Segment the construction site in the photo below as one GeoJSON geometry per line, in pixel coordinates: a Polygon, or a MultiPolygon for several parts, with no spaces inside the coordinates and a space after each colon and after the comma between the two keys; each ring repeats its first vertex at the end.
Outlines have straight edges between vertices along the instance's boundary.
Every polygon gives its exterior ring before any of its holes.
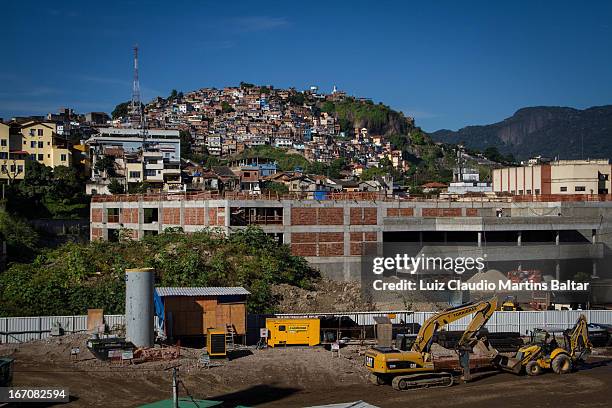
{"type": "Polygon", "coordinates": [[[4,387],[58,387],[69,390],[69,406],[232,407],[393,407],[417,403],[438,404],[440,400],[452,401],[453,406],[485,407],[494,403],[502,407],[529,406],[609,406],[608,384],[612,378],[612,343],[611,312],[606,310],[518,311],[515,303],[495,296],[436,311],[418,312],[406,310],[334,313],[301,313],[252,316],[245,311],[249,292],[242,287],[155,287],[153,269],[126,269],[126,314],[113,316],[91,308],[86,316],[68,316],[0,319],[0,350],[4,387]]]}

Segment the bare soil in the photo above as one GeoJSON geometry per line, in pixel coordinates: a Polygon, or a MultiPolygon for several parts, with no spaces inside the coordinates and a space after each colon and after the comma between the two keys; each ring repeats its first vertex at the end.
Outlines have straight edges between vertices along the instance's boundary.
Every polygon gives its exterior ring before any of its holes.
{"type": "Polygon", "coordinates": [[[309,313],[316,312],[320,313],[343,312],[354,310],[366,311],[391,310],[436,311],[449,306],[424,301],[420,301],[410,298],[398,296],[397,299],[385,301],[384,303],[375,303],[364,297],[359,281],[342,282],[321,278],[314,286],[312,290],[307,290],[286,284],[272,285],[272,293],[277,301],[276,307],[279,313],[309,313]]]}
{"type": "Polygon", "coordinates": [[[45,386],[68,387],[72,398],[69,407],[133,407],[171,397],[171,371],[166,369],[180,363],[180,375],[185,387],[180,387],[183,395],[188,392],[195,398],[225,401],[224,406],[299,407],[362,400],[380,407],[432,406],[465,407],[475,408],[482,407],[608,407],[611,395],[609,385],[612,381],[612,365],[608,364],[610,351],[602,350],[582,369],[574,373],[562,376],[547,374],[537,377],[516,376],[506,373],[484,376],[476,381],[447,388],[428,389],[405,392],[394,391],[390,386],[374,386],[366,381],[367,373],[363,366],[362,348],[352,346],[341,349],[339,357],[333,357],[331,352],[321,348],[282,348],[262,350],[246,350],[230,361],[220,360],[217,367],[205,368],[199,363],[200,349],[182,349],[180,358],[172,361],[162,361],[120,365],[96,360],[85,348],[86,336],[73,335],[16,345],[0,345],[0,355],[10,355],[16,359],[14,386],[45,386]],[[71,360],[70,349],[77,346],[82,348],[77,360],[71,360]]]}

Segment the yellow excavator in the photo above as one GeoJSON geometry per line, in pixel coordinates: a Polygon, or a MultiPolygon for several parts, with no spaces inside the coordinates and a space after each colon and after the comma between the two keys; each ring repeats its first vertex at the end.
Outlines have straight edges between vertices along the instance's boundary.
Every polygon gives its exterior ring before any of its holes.
{"type": "MultiPolygon", "coordinates": [[[[404,351],[389,347],[374,347],[365,352],[365,366],[370,372],[369,379],[373,384],[381,385],[390,382],[395,390],[405,390],[419,388],[451,386],[454,382],[453,373],[436,367],[433,357],[430,351],[435,333],[444,326],[471,314],[475,314],[459,341],[457,346],[460,356],[460,364],[469,378],[469,350],[475,347],[477,343],[484,344],[477,339],[477,333],[482,328],[497,309],[497,297],[473,303],[467,303],[457,307],[447,309],[432,316],[425,321],[418,333],[409,351],[404,351]]],[[[493,350],[494,355],[498,354],[493,350]]]]}
{"type": "Polygon", "coordinates": [[[581,314],[573,328],[564,330],[554,330],[543,328],[536,328],[531,331],[531,340],[529,344],[519,349],[515,357],[510,358],[499,355],[495,358],[495,363],[503,370],[519,374],[524,370],[528,375],[533,376],[541,374],[549,369],[558,374],[565,374],[571,372],[575,367],[576,363],[582,360],[591,350],[592,346],[589,340],[587,318],[581,314]],[[556,339],[556,334],[562,334],[564,341],[563,347],[559,346],[556,339]]]}

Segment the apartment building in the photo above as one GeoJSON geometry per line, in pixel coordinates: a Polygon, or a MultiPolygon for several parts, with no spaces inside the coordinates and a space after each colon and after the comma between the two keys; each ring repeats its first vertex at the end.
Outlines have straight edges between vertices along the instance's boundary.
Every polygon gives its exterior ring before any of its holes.
{"type": "Polygon", "coordinates": [[[20,126],[21,142],[21,150],[27,153],[30,159],[37,161],[42,164],[53,168],[59,166],[72,166],[72,153],[68,140],[58,134],[58,125],[54,122],[43,122],[33,121],[25,123],[20,126]]]}
{"type": "Polygon", "coordinates": [[[493,192],[498,193],[509,193],[513,195],[567,194],[610,194],[611,189],[610,180],[612,169],[609,159],[589,159],[585,160],[561,160],[545,163],[530,161],[528,165],[517,167],[502,168],[493,170],[493,192]]]}
{"type": "Polygon", "coordinates": [[[20,139],[16,134],[16,129],[12,128],[8,125],[0,122],[0,180],[11,182],[11,181],[23,179],[25,175],[25,158],[28,152],[20,151],[21,146],[20,139]]]}
{"type": "Polygon", "coordinates": [[[183,191],[180,166],[180,138],[178,130],[147,129],[145,134],[141,129],[117,128],[100,128],[98,133],[84,142],[88,146],[92,164],[91,169],[91,180],[86,187],[86,193],[91,194],[109,194],[108,186],[113,178],[124,184],[146,183],[149,189],[171,192],[183,191]],[[113,175],[95,165],[107,157],[113,157],[113,175]]]}

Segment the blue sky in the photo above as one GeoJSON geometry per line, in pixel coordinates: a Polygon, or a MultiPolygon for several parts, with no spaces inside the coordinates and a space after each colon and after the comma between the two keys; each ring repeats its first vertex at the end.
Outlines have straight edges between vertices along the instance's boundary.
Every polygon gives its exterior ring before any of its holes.
{"type": "Polygon", "coordinates": [[[210,86],[236,85],[241,81],[304,89],[313,83],[328,91],[335,84],[350,94],[373,98],[415,117],[418,125],[429,131],[444,128],[456,129],[471,124],[488,124],[509,116],[519,107],[539,105],[560,105],[581,108],[612,103],[612,2],[520,1],[454,1],[410,2],[398,1],[218,2],[177,0],[170,2],[145,1],[65,2],[12,1],[1,4],[4,18],[0,27],[0,117],[56,111],[60,106],[70,106],[81,112],[102,110],[110,112],[117,103],[131,99],[132,45],[140,44],[141,86],[144,100],[168,95],[172,88],[185,91],[210,86]]]}

